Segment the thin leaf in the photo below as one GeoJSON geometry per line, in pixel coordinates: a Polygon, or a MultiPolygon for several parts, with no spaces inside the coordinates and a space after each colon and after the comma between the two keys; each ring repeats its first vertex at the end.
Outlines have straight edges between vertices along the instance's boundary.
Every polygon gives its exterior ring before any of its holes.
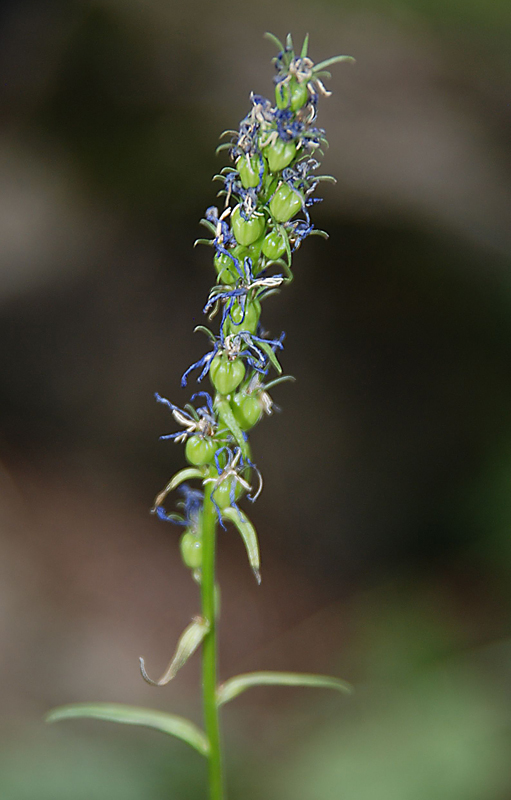
{"type": "Polygon", "coordinates": [[[183,408],[192,416],[195,421],[199,421],[200,418],[195,407],[190,404],[191,403],[186,403],[183,408]]]}
{"type": "Polygon", "coordinates": [[[309,38],[309,34],[307,33],[304,39],[301,52],[301,58],[303,58],[307,57],[309,38]]]}
{"type": "Polygon", "coordinates": [[[293,51],[294,49],[292,37],[291,33],[288,33],[286,39],[286,49],[293,51]]]}
{"type": "Polygon", "coordinates": [[[186,719],[179,716],[155,710],[114,703],[81,703],[62,706],[52,710],[46,717],[47,722],[52,723],[68,719],[85,718],[99,719],[119,723],[152,728],[174,736],[186,742],[204,756],[209,754],[209,743],[204,732],[193,723],[186,719]]]}
{"type": "Polygon", "coordinates": [[[248,445],[244,437],[241,429],[235,418],[228,400],[217,399],[215,402],[215,408],[221,421],[233,435],[240,449],[244,459],[248,458],[248,445]]]}
{"type": "Polygon", "coordinates": [[[287,284],[291,283],[294,277],[292,272],[287,263],[282,259],[281,258],[274,260],[268,260],[265,265],[268,266],[277,265],[283,269],[287,276],[285,280],[287,284]]]}
{"type": "Polygon", "coordinates": [[[216,338],[212,331],[206,327],[201,325],[197,325],[193,330],[194,334],[196,332],[201,332],[208,336],[214,343],[216,339],[216,338]]]}
{"type": "Polygon", "coordinates": [[[286,381],[296,381],[295,377],[290,375],[286,375],[275,379],[263,385],[264,390],[267,391],[279,384],[286,381]]]}
{"type": "Polygon", "coordinates": [[[343,62],[350,62],[355,63],[355,59],[350,56],[341,55],[330,58],[318,63],[314,67],[314,72],[315,74],[319,71],[333,64],[343,62]]]}
{"type": "Polygon", "coordinates": [[[216,234],[216,228],[214,224],[208,220],[204,218],[199,221],[199,224],[203,225],[205,227],[215,236],[216,234]]]}
{"type": "Polygon", "coordinates": [[[243,512],[229,506],[222,511],[222,516],[234,524],[241,535],[245,545],[250,565],[258,584],[261,584],[260,565],[260,555],[257,534],[253,525],[243,512]]]}
{"type": "Polygon", "coordinates": [[[291,281],[293,277],[291,270],[292,260],[292,254],[290,246],[289,238],[287,234],[286,229],[281,225],[276,225],[277,229],[280,234],[284,240],[288,262],[287,262],[289,269],[290,274],[291,272],[291,281]]]}
{"type": "Polygon", "coordinates": [[[211,246],[213,245],[213,241],[209,239],[201,238],[199,238],[194,241],[193,245],[194,249],[198,244],[202,244],[211,246]]]}
{"type": "Polygon", "coordinates": [[[198,478],[203,478],[204,474],[202,470],[195,467],[187,467],[175,474],[165,488],[158,495],[155,499],[153,507],[151,511],[155,513],[157,507],[162,505],[167,495],[183,482],[187,480],[198,478]]]}
{"type": "MultiPolygon", "coordinates": [[[[265,291],[264,296],[265,299],[272,296],[280,294],[281,289],[275,288],[267,291],[265,291]]],[[[286,279],[283,279],[287,282],[290,282],[286,279]]]]}
{"type": "Polygon", "coordinates": [[[332,77],[331,73],[327,70],[322,70],[319,72],[314,72],[314,78],[329,79],[333,78],[332,77]]]}
{"type": "Polygon", "coordinates": [[[264,38],[268,39],[268,40],[273,42],[277,47],[279,51],[283,51],[284,47],[282,43],[276,36],[269,32],[264,33],[264,38]]]}
{"type": "Polygon", "coordinates": [[[193,654],[202,642],[210,628],[209,622],[203,618],[198,616],[193,619],[181,636],[178,642],[175,653],[165,672],[158,681],[154,681],[146,674],[144,658],[140,658],[140,668],[142,676],[149,684],[157,686],[163,686],[170,682],[175,676],[179,670],[193,654]]]}
{"type": "Polygon", "coordinates": [[[267,354],[270,361],[279,374],[282,374],[282,368],[273,350],[271,345],[267,342],[263,341],[258,341],[258,345],[267,354]]]}
{"type": "Polygon", "coordinates": [[[250,688],[263,685],[270,686],[278,685],[291,686],[297,686],[333,689],[350,694],[353,690],[349,683],[333,677],[320,675],[282,672],[270,672],[264,671],[242,674],[229,679],[217,688],[217,704],[222,705],[233,699],[243,692],[250,688]]]}

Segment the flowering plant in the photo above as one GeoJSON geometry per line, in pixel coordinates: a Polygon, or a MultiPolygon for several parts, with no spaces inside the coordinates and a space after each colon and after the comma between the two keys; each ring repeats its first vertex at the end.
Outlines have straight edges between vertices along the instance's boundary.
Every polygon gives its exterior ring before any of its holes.
{"type": "Polygon", "coordinates": [[[157,681],[149,677],[143,658],[139,663],[144,680],[159,687],[168,683],[198,648],[202,646],[204,731],[184,718],[158,711],[108,703],[66,705],[49,713],[49,721],[80,717],[91,717],[155,728],[184,740],[209,760],[209,800],[221,800],[224,796],[218,708],[254,685],[298,685],[350,690],[345,682],[329,676],[276,672],[255,672],[233,677],[219,685],[217,681],[217,637],[219,594],[215,581],[215,547],[217,526],[234,525],[243,539],[254,576],[260,583],[260,559],[257,532],[239,502],[245,496],[254,503],[263,488],[262,476],[253,459],[248,434],[264,414],[272,414],[273,401],[269,393],[281,382],[294,379],[283,374],[279,358],[283,348],[284,332],[272,339],[260,322],[262,302],[293,279],[292,256],[309,235],[328,235],[314,227],[309,211],[319,200],[314,194],[320,182],[334,178],[317,174],[319,156],[326,141],[323,130],[315,125],[318,97],[329,94],[322,81],[330,76],[326,67],[353,58],[341,55],[316,64],[308,57],[308,36],[297,56],[289,34],[284,45],[272,34],[266,34],[279,48],[276,58],[275,101],[251,94],[252,108],[237,130],[223,132],[230,139],[217,149],[228,151],[234,166],[225,167],[214,177],[224,185],[218,195],[224,198],[223,208],[209,207],[202,222],[211,237],[196,241],[211,246],[217,278],[203,309],[210,320],[219,317],[218,334],[203,325],[196,328],[208,337],[211,348],[181,376],[183,387],[194,372],[199,383],[208,376],[215,395],[199,390],[182,409],[156,393],[156,400],[168,408],[179,430],[160,437],[183,444],[188,465],[176,473],[156,499],[152,510],[160,519],[185,528],[180,541],[182,559],[200,588],[201,609],[182,634],[166,671],[157,681]],[[166,500],[177,489],[181,494],[175,511],[166,511],[166,500]],[[189,481],[195,481],[200,488],[190,488],[189,481]]]}

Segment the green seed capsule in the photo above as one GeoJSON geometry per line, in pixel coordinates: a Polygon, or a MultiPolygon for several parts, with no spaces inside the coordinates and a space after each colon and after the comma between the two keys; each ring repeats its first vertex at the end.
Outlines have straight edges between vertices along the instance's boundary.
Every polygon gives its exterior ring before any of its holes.
{"type": "Polygon", "coordinates": [[[227,320],[227,333],[236,333],[242,331],[247,331],[251,333],[256,332],[261,312],[261,307],[258,300],[246,301],[244,312],[240,303],[236,302],[231,310],[227,320]]]}
{"type": "Polygon", "coordinates": [[[196,435],[193,435],[187,439],[185,447],[185,456],[189,463],[196,466],[207,464],[212,462],[218,445],[211,439],[196,435]]]}
{"type": "Polygon", "coordinates": [[[292,141],[284,141],[279,137],[274,144],[269,145],[265,148],[265,152],[271,172],[277,172],[288,166],[293,160],[296,154],[296,144],[292,141]]]}
{"type": "Polygon", "coordinates": [[[281,81],[276,85],[275,90],[275,94],[276,104],[279,109],[287,109],[290,105],[290,93],[291,95],[289,84],[288,82],[281,81]]]}
{"type": "MultiPolygon", "coordinates": [[[[255,156],[250,157],[242,156],[236,161],[236,167],[240,176],[241,182],[245,189],[258,187],[260,180],[261,161],[259,157],[255,156]]],[[[263,159],[263,176],[266,168],[266,166],[263,159]]]]}
{"type": "Polygon", "coordinates": [[[303,199],[299,192],[293,189],[287,184],[283,183],[275,193],[271,200],[269,205],[272,216],[278,222],[286,222],[292,218],[302,207],[303,199]]]}
{"type": "Polygon", "coordinates": [[[232,488],[234,485],[234,498],[236,502],[242,494],[244,490],[240,483],[233,478],[230,477],[223,480],[212,493],[212,498],[220,509],[230,506],[232,502],[232,488]]]}
{"type": "Polygon", "coordinates": [[[246,431],[255,426],[260,419],[262,415],[263,408],[260,400],[257,394],[248,395],[238,391],[231,400],[231,405],[235,417],[242,430],[246,431]]]}
{"type": "Polygon", "coordinates": [[[237,388],[245,376],[245,367],[240,358],[230,362],[225,354],[217,354],[213,359],[210,369],[210,378],[214,387],[220,394],[225,395],[229,394],[237,388]]]}
{"type": "Polygon", "coordinates": [[[251,258],[252,266],[252,270],[255,275],[257,272],[258,262],[260,257],[262,246],[264,239],[263,235],[252,244],[246,248],[246,255],[251,258]]]}
{"type": "Polygon", "coordinates": [[[232,286],[236,283],[237,277],[228,269],[224,269],[219,275],[219,283],[225,286],[232,286]]]}
{"type": "Polygon", "coordinates": [[[305,106],[309,99],[309,91],[306,84],[304,82],[300,83],[296,82],[296,84],[292,85],[291,92],[291,110],[296,112],[304,106],[305,106]]]}
{"type": "Polygon", "coordinates": [[[280,82],[275,88],[276,104],[279,109],[290,109],[296,112],[308,102],[309,94],[306,83],[300,83],[294,78],[289,82],[280,82]]]}
{"type": "Polygon", "coordinates": [[[231,228],[238,244],[246,246],[250,245],[257,241],[263,235],[265,227],[265,218],[263,214],[259,212],[254,212],[250,218],[246,220],[241,216],[240,209],[238,205],[234,210],[231,216],[231,228]]]}
{"type": "Polygon", "coordinates": [[[279,231],[275,230],[269,233],[264,239],[262,245],[262,252],[268,259],[275,260],[281,257],[286,251],[285,235],[279,231]]]}
{"type": "Polygon", "coordinates": [[[270,199],[276,189],[278,185],[278,178],[271,175],[268,175],[263,182],[263,186],[260,195],[262,202],[265,203],[270,199]]]}
{"type": "Polygon", "coordinates": [[[202,543],[201,539],[197,537],[190,531],[186,531],[181,538],[180,543],[180,550],[183,561],[186,566],[191,569],[197,569],[201,567],[202,563],[202,543]]]}
{"type": "Polygon", "coordinates": [[[221,283],[225,285],[234,285],[238,277],[233,260],[228,256],[223,253],[217,253],[214,258],[214,265],[217,271],[221,283]]]}

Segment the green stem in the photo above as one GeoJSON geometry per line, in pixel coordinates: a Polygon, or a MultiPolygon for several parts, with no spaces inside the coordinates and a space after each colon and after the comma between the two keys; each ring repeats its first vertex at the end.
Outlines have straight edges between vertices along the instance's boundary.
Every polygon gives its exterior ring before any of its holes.
{"type": "Polygon", "coordinates": [[[210,628],[204,640],[202,648],[202,672],[204,719],[206,733],[210,744],[209,761],[209,800],[220,800],[224,798],[218,712],[216,699],[217,671],[217,654],[215,600],[215,546],[217,517],[215,508],[211,499],[211,491],[212,483],[207,483],[205,489],[202,528],[203,543],[202,562],[202,582],[201,586],[202,602],[202,615],[210,623],[210,628]]]}

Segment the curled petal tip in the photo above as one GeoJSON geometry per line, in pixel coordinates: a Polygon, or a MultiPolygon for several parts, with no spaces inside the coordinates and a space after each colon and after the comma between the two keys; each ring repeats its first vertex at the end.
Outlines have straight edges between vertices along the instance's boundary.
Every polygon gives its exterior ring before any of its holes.
{"type": "Polygon", "coordinates": [[[158,686],[158,683],[151,679],[148,675],[145,668],[145,662],[143,658],[139,656],[140,667],[140,671],[143,679],[149,684],[153,686],[158,686]]]}

